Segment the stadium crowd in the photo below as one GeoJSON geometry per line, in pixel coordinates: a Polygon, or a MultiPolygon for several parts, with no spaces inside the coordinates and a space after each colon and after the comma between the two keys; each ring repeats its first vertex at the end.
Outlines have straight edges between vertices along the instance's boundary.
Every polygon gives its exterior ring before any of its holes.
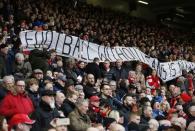
{"type": "Polygon", "coordinates": [[[195,50],[191,33],[169,28],[160,24],[154,23],[138,18],[133,18],[123,13],[97,7],[78,1],[56,0],[43,0],[39,1],[35,0],[2,0],[0,3],[0,77],[2,81],[0,88],[0,130],[5,131],[68,131],[163,131],[182,131],[186,130],[191,131],[195,131],[195,71],[188,72],[184,70],[182,76],[168,82],[162,82],[158,76],[155,69],[150,69],[149,66],[137,61],[125,62],[119,59],[115,63],[108,60],[101,62],[98,58],[94,58],[93,63],[87,63],[70,58],[66,58],[58,55],[54,49],[46,50],[35,49],[29,52],[22,51],[19,35],[20,31],[29,30],[51,30],[79,37],[85,40],[102,45],[111,47],[118,46],[136,47],[146,54],[156,58],[162,62],[166,62],[178,60],[185,60],[195,62],[195,50]]]}

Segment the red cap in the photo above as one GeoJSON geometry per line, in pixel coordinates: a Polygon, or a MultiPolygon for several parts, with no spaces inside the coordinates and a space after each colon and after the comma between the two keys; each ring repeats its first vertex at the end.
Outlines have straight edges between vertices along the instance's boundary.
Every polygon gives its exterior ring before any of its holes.
{"type": "Polygon", "coordinates": [[[91,96],[90,99],[90,101],[99,101],[101,99],[97,96],[91,96]]]}
{"type": "Polygon", "coordinates": [[[187,103],[187,102],[191,101],[192,97],[190,96],[186,93],[182,93],[180,96],[183,101],[187,103]]]}
{"type": "Polygon", "coordinates": [[[11,118],[11,119],[8,124],[9,124],[9,127],[10,129],[14,126],[20,123],[30,124],[30,125],[35,123],[35,120],[31,120],[27,114],[17,114],[15,115],[11,118]]]}

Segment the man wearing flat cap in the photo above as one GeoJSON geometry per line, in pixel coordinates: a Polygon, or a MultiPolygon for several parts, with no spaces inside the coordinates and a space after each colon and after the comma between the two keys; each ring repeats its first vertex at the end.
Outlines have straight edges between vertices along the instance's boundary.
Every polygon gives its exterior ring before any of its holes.
{"type": "Polygon", "coordinates": [[[42,131],[46,129],[50,126],[50,122],[55,118],[61,117],[60,116],[60,115],[56,107],[55,106],[55,99],[54,101],[55,92],[54,92],[50,90],[46,90],[42,92],[41,96],[41,100],[39,106],[32,115],[32,118],[36,120],[36,121],[32,128],[32,131],[42,131]]]}
{"type": "Polygon", "coordinates": [[[5,65],[7,65],[6,60],[7,62],[6,58],[7,59],[8,50],[8,46],[5,44],[1,44],[0,47],[0,78],[4,78],[2,77],[5,76],[8,72],[7,66],[5,65]]]}

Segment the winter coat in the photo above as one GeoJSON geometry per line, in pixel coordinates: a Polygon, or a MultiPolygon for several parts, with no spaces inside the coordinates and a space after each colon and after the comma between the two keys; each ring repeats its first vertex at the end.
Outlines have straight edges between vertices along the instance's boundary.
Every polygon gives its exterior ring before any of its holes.
{"type": "Polygon", "coordinates": [[[95,89],[93,85],[87,84],[84,89],[85,96],[86,98],[90,98],[91,96],[98,95],[98,93],[96,89],[95,89]]]}
{"type": "Polygon", "coordinates": [[[85,68],[85,72],[88,74],[93,74],[95,78],[96,79],[101,78],[101,71],[99,67],[96,63],[89,63],[85,68]]]}
{"type": "Polygon", "coordinates": [[[127,79],[128,77],[128,72],[125,68],[121,67],[121,69],[119,69],[115,67],[114,69],[113,67],[114,76],[116,77],[116,81],[119,81],[121,79],[127,79]]]}
{"type": "Polygon", "coordinates": [[[50,126],[50,122],[55,118],[59,118],[60,116],[60,114],[59,114],[57,109],[56,108],[52,109],[46,102],[42,101],[41,101],[38,108],[33,113],[31,117],[32,119],[36,120],[35,124],[33,124],[31,131],[43,131],[49,128],[50,126]]]}
{"type": "Polygon", "coordinates": [[[160,80],[158,76],[155,76],[155,77],[151,75],[147,77],[146,80],[146,87],[148,87],[152,89],[159,89],[160,87],[160,80]]]}
{"type": "Polygon", "coordinates": [[[90,126],[91,128],[91,121],[88,115],[82,114],[79,112],[77,108],[72,112],[68,115],[68,116],[70,120],[70,124],[69,129],[71,131],[86,131],[90,126]]]}
{"type": "Polygon", "coordinates": [[[30,98],[25,94],[16,94],[16,95],[10,92],[9,92],[2,101],[2,102],[0,106],[1,107],[0,110],[0,115],[2,115],[8,118],[12,117],[15,114],[21,113],[26,114],[31,114],[34,110],[33,104],[30,98]]]}

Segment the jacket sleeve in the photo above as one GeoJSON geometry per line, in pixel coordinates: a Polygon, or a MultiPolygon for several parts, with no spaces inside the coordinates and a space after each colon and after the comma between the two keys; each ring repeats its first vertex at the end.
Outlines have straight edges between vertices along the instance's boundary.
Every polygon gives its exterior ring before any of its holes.
{"type": "Polygon", "coordinates": [[[41,129],[41,122],[39,113],[35,111],[36,112],[33,112],[32,116],[31,114],[31,119],[36,120],[36,121],[33,125],[31,129],[31,131],[40,131],[41,129]]]}
{"type": "Polygon", "coordinates": [[[17,112],[17,111],[12,105],[9,99],[10,98],[6,96],[2,101],[2,102],[0,106],[1,107],[0,110],[0,115],[7,116],[5,117],[10,117],[15,114],[20,112],[17,112]]]}

